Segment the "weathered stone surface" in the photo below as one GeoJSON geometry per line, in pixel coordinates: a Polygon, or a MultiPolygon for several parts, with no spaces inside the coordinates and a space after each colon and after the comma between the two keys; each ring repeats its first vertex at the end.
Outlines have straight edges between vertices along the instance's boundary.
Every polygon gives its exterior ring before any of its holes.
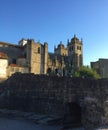
{"type": "MultiPolygon", "coordinates": [[[[52,77],[43,75],[25,74],[21,74],[17,73],[19,74],[15,74],[6,81],[0,85],[0,108],[15,109],[15,110],[26,111],[31,111],[37,113],[53,115],[63,116],[67,117],[63,119],[71,119],[70,122],[74,122],[76,120],[75,118],[75,114],[81,118],[81,123],[89,130],[93,129],[98,126],[103,125],[107,125],[108,123],[108,102],[107,104],[108,98],[108,80],[106,79],[95,80],[95,79],[80,78],[62,77],[52,77]],[[80,116],[80,112],[77,111],[80,110],[81,112],[81,117],[80,116]],[[67,116],[71,114],[71,117],[67,116]],[[76,114],[79,113],[79,115],[76,114]]],[[[80,123],[80,118],[79,121],[80,123]]]]}

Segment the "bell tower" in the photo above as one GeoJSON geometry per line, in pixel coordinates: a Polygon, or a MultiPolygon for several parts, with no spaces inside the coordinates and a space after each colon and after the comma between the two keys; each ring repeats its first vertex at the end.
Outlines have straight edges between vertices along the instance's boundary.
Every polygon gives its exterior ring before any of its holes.
{"type": "Polygon", "coordinates": [[[71,40],[70,42],[68,39],[68,46],[67,44],[68,50],[68,54],[70,62],[70,63],[73,67],[75,71],[76,70],[83,66],[83,47],[82,40],[80,41],[76,36],[75,34],[74,36],[71,40]]]}

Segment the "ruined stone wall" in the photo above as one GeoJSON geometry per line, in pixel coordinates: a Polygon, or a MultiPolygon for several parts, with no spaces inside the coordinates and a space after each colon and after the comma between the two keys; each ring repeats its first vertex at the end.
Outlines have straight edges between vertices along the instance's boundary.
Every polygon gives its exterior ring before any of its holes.
{"type": "Polygon", "coordinates": [[[70,81],[72,80],[71,78],[61,77],[53,77],[42,75],[41,76],[32,74],[22,74],[16,73],[18,74],[15,74],[11,77],[3,84],[4,87],[4,89],[6,85],[6,90],[10,90],[8,91],[9,97],[8,96],[7,101],[9,98],[9,108],[10,106],[13,108],[13,107],[18,109],[18,107],[22,109],[26,109],[29,111],[37,111],[37,110],[43,113],[57,113],[62,114],[64,108],[63,108],[67,102],[71,102],[76,100],[76,95],[80,94],[81,95],[83,89],[81,88],[78,90],[78,89],[81,85],[79,81],[81,80],[77,78],[77,82],[73,77],[73,83],[70,81]],[[22,108],[25,102],[26,103],[25,106],[27,108],[22,108]],[[24,103],[20,103],[23,102],[24,100],[24,103]],[[78,91],[76,91],[77,89],[78,91]],[[17,101],[18,99],[18,103],[17,101]],[[14,105],[12,106],[10,105],[14,105]],[[47,108],[47,112],[46,110],[47,108]]]}
{"type": "Polygon", "coordinates": [[[81,109],[81,118],[82,124],[88,127],[94,127],[105,124],[108,124],[108,94],[108,80],[106,79],[95,80],[95,79],[72,78],[68,77],[53,77],[42,75],[27,74],[23,74],[17,73],[19,74],[15,74],[2,84],[1,83],[0,92],[0,108],[1,108],[16,109],[26,111],[33,111],[37,113],[60,115],[64,116],[66,114],[67,110],[67,104],[70,103],[75,103],[79,105],[81,109]]]}

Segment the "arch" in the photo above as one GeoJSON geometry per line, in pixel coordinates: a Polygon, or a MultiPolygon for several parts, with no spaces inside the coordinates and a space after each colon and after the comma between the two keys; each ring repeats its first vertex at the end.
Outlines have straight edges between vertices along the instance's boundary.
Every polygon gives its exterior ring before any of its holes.
{"type": "Polygon", "coordinates": [[[67,125],[74,127],[82,125],[81,124],[81,119],[82,121],[81,112],[82,112],[81,108],[79,104],[75,102],[69,102],[68,104],[67,102],[66,109],[64,117],[64,124],[67,125]]]}

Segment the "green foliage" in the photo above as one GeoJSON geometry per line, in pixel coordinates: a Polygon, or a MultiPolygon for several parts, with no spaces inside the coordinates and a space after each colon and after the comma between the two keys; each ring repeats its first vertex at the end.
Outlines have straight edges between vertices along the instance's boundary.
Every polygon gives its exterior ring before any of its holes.
{"type": "Polygon", "coordinates": [[[83,66],[80,70],[75,72],[74,75],[76,77],[83,77],[96,78],[97,79],[101,77],[99,76],[101,75],[97,74],[96,70],[92,69],[87,66],[83,66]]]}

